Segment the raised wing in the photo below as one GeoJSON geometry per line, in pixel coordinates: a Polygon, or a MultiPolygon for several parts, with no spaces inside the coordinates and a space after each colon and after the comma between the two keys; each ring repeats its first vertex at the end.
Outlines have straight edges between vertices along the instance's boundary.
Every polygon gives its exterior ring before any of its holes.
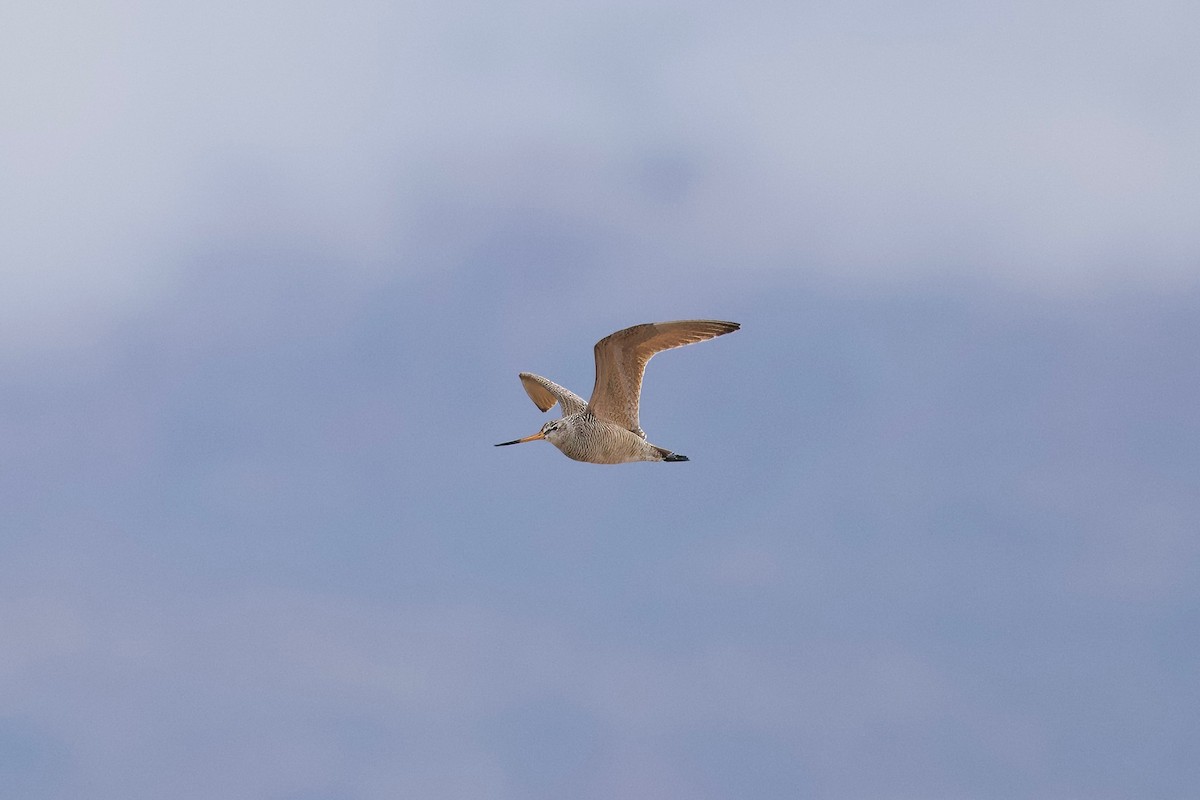
{"type": "Polygon", "coordinates": [[[534,374],[521,372],[519,376],[526,391],[537,407],[542,411],[547,411],[557,403],[561,405],[563,416],[569,416],[583,411],[587,405],[580,397],[569,390],[543,377],[534,374]]]}
{"type": "Polygon", "coordinates": [[[614,333],[595,344],[596,381],[588,406],[594,415],[622,426],[645,438],[639,423],[639,401],[642,381],[646,364],[655,353],[712,338],[740,329],[739,323],[711,320],[683,320],[638,325],[614,333]]]}

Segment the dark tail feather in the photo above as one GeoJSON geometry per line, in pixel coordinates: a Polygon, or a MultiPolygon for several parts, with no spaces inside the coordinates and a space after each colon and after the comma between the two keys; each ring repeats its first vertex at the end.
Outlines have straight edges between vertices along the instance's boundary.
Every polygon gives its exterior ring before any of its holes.
{"type": "Polygon", "coordinates": [[[674,453],[664,448],[654,446],[657,451],[662,455],[662,460],[668,462],[676,462],[689,461],[689,457],[674,453]]]}

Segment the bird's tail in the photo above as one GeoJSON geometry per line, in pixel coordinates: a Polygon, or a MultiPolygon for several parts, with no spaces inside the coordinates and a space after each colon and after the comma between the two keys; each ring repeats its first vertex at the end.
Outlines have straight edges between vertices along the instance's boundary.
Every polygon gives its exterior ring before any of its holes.
{"type": "Polygon", "coordinates": [[[651,445],[662,457],[661,461],[672,462],[689,461],[688,457],[683,455],[677,454],[664,448],[651,445]]]}

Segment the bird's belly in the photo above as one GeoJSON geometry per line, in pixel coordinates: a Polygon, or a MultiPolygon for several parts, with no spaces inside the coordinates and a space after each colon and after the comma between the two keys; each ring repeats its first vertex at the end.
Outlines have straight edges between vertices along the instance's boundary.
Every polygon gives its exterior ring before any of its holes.
{"type": "Polygon", "coordinates": [[[623,428],[613,425],[605,425],[591,430],[584,431],[559,445],[559,449],[570,459],[591,463],[614,464],[641,461],[661,460],[661,456],[639,436],[623,428]]]}

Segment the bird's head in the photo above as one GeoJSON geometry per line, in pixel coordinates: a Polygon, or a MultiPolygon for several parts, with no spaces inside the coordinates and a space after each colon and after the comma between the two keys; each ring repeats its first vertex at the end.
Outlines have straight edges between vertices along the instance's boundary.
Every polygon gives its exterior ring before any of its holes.
{"type": "Polygon", "coordinates": [[[565,419],[561,418],[546,422],[538,432],[532,435],[508,442],[500,443],[494,446],[503,446],[545,439],[558,446],[565,438],[567,434],[567,425],[565,419]]]}

